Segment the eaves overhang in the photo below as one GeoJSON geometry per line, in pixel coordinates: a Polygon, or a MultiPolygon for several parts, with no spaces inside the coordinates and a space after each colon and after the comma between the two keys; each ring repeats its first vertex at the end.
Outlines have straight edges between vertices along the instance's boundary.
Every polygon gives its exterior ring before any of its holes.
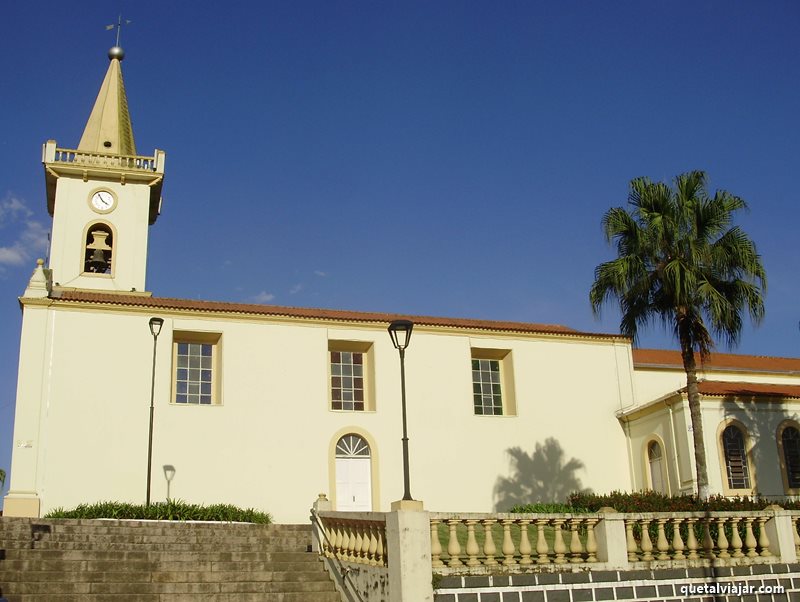
{"type": "Polygon", "coordinates": [[[524,334],[629,343],[630,339],[621,335],[583,332],[561,325],[442,317],[316,308],[308,308],[157,297],[142,295],[94,292],[82,290],[54,288],[50,298],[57,303],[88,307],[128,308],[153,311],[157,310],[199,316],[211,316],[224,318],[249,317],[260,317],[280,319],[294,322],[301,321],[359,325],[385,325],[396,319],[408,319],[414,322],[416,327],[426,327],[438,330],[465,331],[481,334],[524,334]]]}

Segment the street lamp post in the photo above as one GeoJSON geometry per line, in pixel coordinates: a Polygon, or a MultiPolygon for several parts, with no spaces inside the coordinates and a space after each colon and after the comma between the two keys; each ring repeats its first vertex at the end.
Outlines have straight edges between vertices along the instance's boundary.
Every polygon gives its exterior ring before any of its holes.
{"type": "Polygon", "coordinates": [[[151,492],[152,447],[153,438],[154,406],[155,373],[156,363],[157,340],[164,322],[162,318],[154,317],[149,320],[149,326],[153,339],[153,352],[150,405],[149,428],[148,449],[147,472],[146,501],[146,506],[150,506],[151,492]]]}
{"type": "Polygon", "coordinates": [[[410,485],[409,462],[406,408],[405,374],[404,363],[405,350],[408,346],[413,328],[413,322],[406,320],[395,320],[388,326],[388,331],[391,337],[394,347],[399,350],[401,371],[401,394],[403,435],[402,439],[403,455],[404,493],[402,500],[413,500],[410,491],[410,485]]]}

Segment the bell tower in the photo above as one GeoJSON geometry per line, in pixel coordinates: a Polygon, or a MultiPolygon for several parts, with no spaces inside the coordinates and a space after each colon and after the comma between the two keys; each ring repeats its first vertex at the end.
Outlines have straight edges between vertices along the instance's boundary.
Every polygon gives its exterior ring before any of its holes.
{"type": "Polygon", "coordinates": [[[124,51],[116,45],[109,52],[110,63],[77,149],[62,148],[52,139],[44,144],[42,160],[45,168],[48,210],[53,219],[50,265],[53,285],[67,289],[88,289],[109,292],[145,291],[148,231],[159,215],[164,174],[165,152],[156,149],[152,156],[137,155],[121,69],[124,51]]]}

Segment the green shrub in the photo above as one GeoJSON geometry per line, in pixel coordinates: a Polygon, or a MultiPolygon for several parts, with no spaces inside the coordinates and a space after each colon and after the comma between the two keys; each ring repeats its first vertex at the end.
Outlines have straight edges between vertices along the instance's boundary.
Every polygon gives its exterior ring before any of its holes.
{"type": "Polygon", "coordinates": [[[82,504],[71,510],[58,508],[48,513],[44,518],[75,518],[94,519],[98,518],[191,521],[243,522],[265,524],[269,524],[273,521],[269,514],[250,508],[244,509],[228,504],[214,504],[208,506],[188,503],[181,500],[169,500],[165,502],[154,503],[148,506],[121,502],[104,501],[93,504],[82,504]]]}
{"type": "Polygon", "coordinates": [[[509,511],[511,513],[532,513],[536,514],[553,513],[572,513],[591,512],[587,508],[577,507],[569,504],[561,503],[534,503],[530,504],[519,504],[512,507],[509,511]]]}
{"type": "Polygon", "coordinates": [[[691,495],[671,496],[651,491],[629,493],[614,491],[604,495],[580,493],[573,493],[568,498],[568,505],[574,508],[584,508],[593,513],[603,507],[613,507],[617,512],[630,513],[667,512],[750,511],[761,510],[775,503],[785,509],[800,509],[800,501],[785,499],[778,500],[755,497],[739,497],[727,498],[720,495],[712,496],[705,501],[691,495]]]}

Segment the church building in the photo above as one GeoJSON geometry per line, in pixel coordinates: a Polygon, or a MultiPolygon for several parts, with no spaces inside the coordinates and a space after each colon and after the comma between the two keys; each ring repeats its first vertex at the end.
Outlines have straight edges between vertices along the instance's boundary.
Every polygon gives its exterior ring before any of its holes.
{"type": "MultiPolygon", "coordinates": [[[[505,511],[512,502],[559,501],[574,488],[596,491],[655,489],[669,494],[692,493],[696,485],[686,381],[678,351],[636,350],[625,336],[577,331],[566,326],[163,298],[146,289],[149,228],[159,220],[166,153],[137,154],[121,69],[122,49],[115,47],[95,104],[76,149],[49,141],[42,146],[48,209],[53,221],[49,265],[40,260],[20,300],[23,320],[9,492],[4,503],[5,516],[41,516],[56,508],[108,500],[140,503],[174,498],[193,503],[230,503],[271,512],[277,522],[306,522],[310,505],[322,491],[338,510],[383,511],[403,495],[401,362],[386,327],[396,319],[411,320],[413,327],[405,368],[411,494],[431,511],[505,511]]],[[[715,354],[699,373],[710,485],[713,494],[782,496],[800,493],[800,359],[715,354]]]]}

